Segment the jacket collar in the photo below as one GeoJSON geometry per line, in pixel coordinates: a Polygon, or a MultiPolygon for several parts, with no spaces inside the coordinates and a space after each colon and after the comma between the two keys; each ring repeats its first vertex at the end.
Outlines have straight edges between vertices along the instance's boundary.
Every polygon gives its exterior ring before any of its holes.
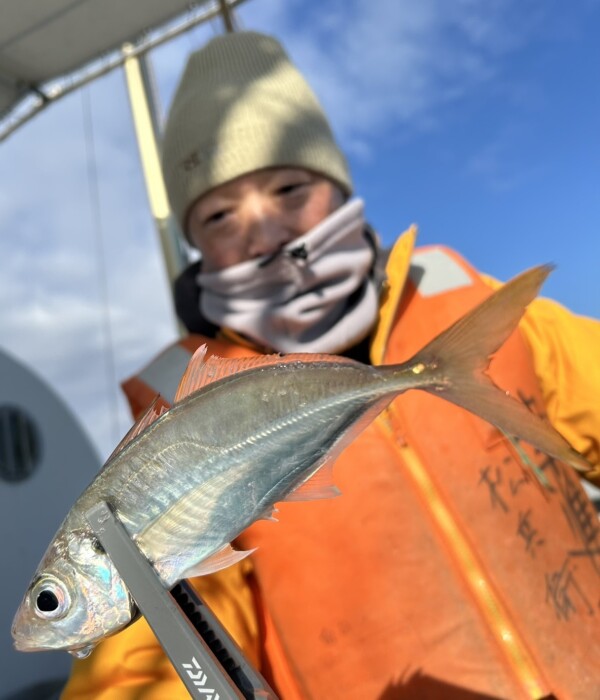
{"type": "Polygon", "coordinates": [[[383,364],[385,352],[396,314],[408,275],[411,259],[415,244],[418,229],[416,225],[411,225],[398,239],[391,250],[386,266],[386,278],[383,285],[377,322],[372,337],[370,352],[371,364],[376,365],[383,364]]]}

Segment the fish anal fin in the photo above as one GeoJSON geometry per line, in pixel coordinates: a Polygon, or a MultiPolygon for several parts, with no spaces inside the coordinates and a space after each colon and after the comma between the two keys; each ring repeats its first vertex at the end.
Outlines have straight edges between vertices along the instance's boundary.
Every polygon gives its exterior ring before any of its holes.
{"type": "Polygon", "coordinates": [[[115,457],[124,447],[138,436],[144,430],[170,409],[170,404],[161,396],[158,394],[152,403],[138,421],[132,426],[113,451],[107,461],[107,463],[115,457]]]}
{"type": "Polygon", "coordinates": [[[279,511],[275,506],[271,506],[265,510],[259,519],[271,522],[278,522],[278,518],[276,517],[279,511]]]}
{"type": "Polygon", "coordinates": [[[355,363],[348,359],[326,354],[317,354],[303,353],[284,355],[271,354],[237,358],[221,358],[214,355],[206,359],[207,346],[203,345],[199,347],[192,357],[184,374],[177,390],[174,401],[176,403],[189,395],[210,384],[244,371],[264,367],[269,367],[302,362],[355,363]]]}
{"type": "Polygon", "coordinates": [[[341,494],[340,489],[333,483],[333,461],[328,459],[318,470],[298,487],[287,495],[284,501],[305,501],[322,499],[336,497],[341,494]]]}
{"type": "Polygon", "coordinates": [[[314,472],[298,487],[283,500],[288,501],[305,501],[335,497],[341,494],[340,489],[335,485],[333,477],[333,470],[335,462],[344,449],[387,407],[394,397],[387,396],[376,401],[351,425],[350,429],[343,433],[329,450],[325,458],[314,472]]]}
{"type": "Polygon", "coordinates": [[[181,578],[188,578],[207,575],[222,570],[239,562],[254,552],[257,549],[245,550],[234,550],[230,544],[227,544],[207,558],[189,568],[182,574],[181,578]]]}

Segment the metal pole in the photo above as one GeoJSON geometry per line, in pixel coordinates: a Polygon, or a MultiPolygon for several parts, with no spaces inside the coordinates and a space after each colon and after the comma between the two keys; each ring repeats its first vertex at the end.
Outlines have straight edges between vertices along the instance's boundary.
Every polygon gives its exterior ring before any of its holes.
{"type": "Polygon", "coordinates": [[[219,0],[220,11],[222,16],[225,27],[226,32],[231,33],[235,32],[236,29],[233,15],[233,11],[227,1],[228,0],[219,0]]]}
{"type": "MultiPolygon", "coordinates": [[[[158,108],[149,60],[147,54],[138,54],[132,45],[124,45],[121,52],[125,55],[124,67],[133,118],[151,210],[159,235],[168,277],[172,287],[173,282],[188,262],[177,225],[170,211],[161,171],[158,145],[159,125],[158,108]]],[[[236,3],[226,0],[219,0],[219,9],[227,32],[235,32],[235,24],[232,6],[236,3]]],[[[183,330],[180,326],[179,331],[183,336],[183,330]]]]}
{"type": "Polygon", "coordinates": [[[171,214],[161,170],[158,143],[158,111],[150,73],[150,67],[147,56],[136,55],[127,45],[122,48],[125,54],[129,53],[124,63],[124,68],[134,124],[151,212],[159,235],[162,252],[171,288],[175,279],[188,263],[187,255],[181,241],[178,225],[171,214]]]}
{"type": "MultiPolygon", "coordinates": [[[[80,69],[63,77],[57,78],[57,82],[34,85],[27,89],[17,101],[15,105],[0,114],[0,143],[21,126],[51,103],[120,66],[125,62],[126,57],[122,51],[103,58],[94,59],[80,69]]],[[[187,31],[197,25],[222,14],[222,6],[212,3],[207,11],[203,6],[201,12],[195,14],[191,18],[153,38],[139,42],[129,50],[129,55],[141,55],[187,31]]],[[[239,5],[246,0],[227,0],[226,11],[239,5]]]]}

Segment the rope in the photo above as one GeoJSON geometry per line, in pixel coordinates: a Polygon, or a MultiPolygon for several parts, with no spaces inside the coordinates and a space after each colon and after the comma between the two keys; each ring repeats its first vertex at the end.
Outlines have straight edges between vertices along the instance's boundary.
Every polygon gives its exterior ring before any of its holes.
{"type": "Polygon", "coordinates": [[[112,409],[112,442],[116,445],[120,438],[120,411],[117,390],[118,382],[116,368],[110,311],[102,215],[101,210],[96,157],[90,94],[90,88],[85,88],[82,92],[82,102],[87,165],[87,174],[96,260],[97,260],[98,284],[102,309],[102,328],[105,369],[106,389],[112,409]]]}

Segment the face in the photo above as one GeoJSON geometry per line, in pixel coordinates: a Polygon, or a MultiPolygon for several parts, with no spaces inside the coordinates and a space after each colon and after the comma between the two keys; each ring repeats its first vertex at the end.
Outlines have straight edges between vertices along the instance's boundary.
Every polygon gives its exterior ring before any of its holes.
{"type": "Polygon", "coordinates": [[[123,583],[107,555],[98,549],[95,540],[78,532],[71,532],[58,537],[50,546],[15,616],[12,629],[15,647],[21,651],[39,651],[47,649],[62,649],[80,657],[86,656],[101,638],[125,626],[132,620],[133,614],[132,602],[123,583]]]}
{"type": "Polygon", "coordinates": [[[216,271],[251,259],[276,252],[284,245],[307,232],[343,204],[344,198],[342,190],[325,177],[297,168],[275,168],[253,172],[217,187],[200,198],[191,208],[188,220],[188,233],[191,241],[202,253],[204,272],[216,271]]]}

